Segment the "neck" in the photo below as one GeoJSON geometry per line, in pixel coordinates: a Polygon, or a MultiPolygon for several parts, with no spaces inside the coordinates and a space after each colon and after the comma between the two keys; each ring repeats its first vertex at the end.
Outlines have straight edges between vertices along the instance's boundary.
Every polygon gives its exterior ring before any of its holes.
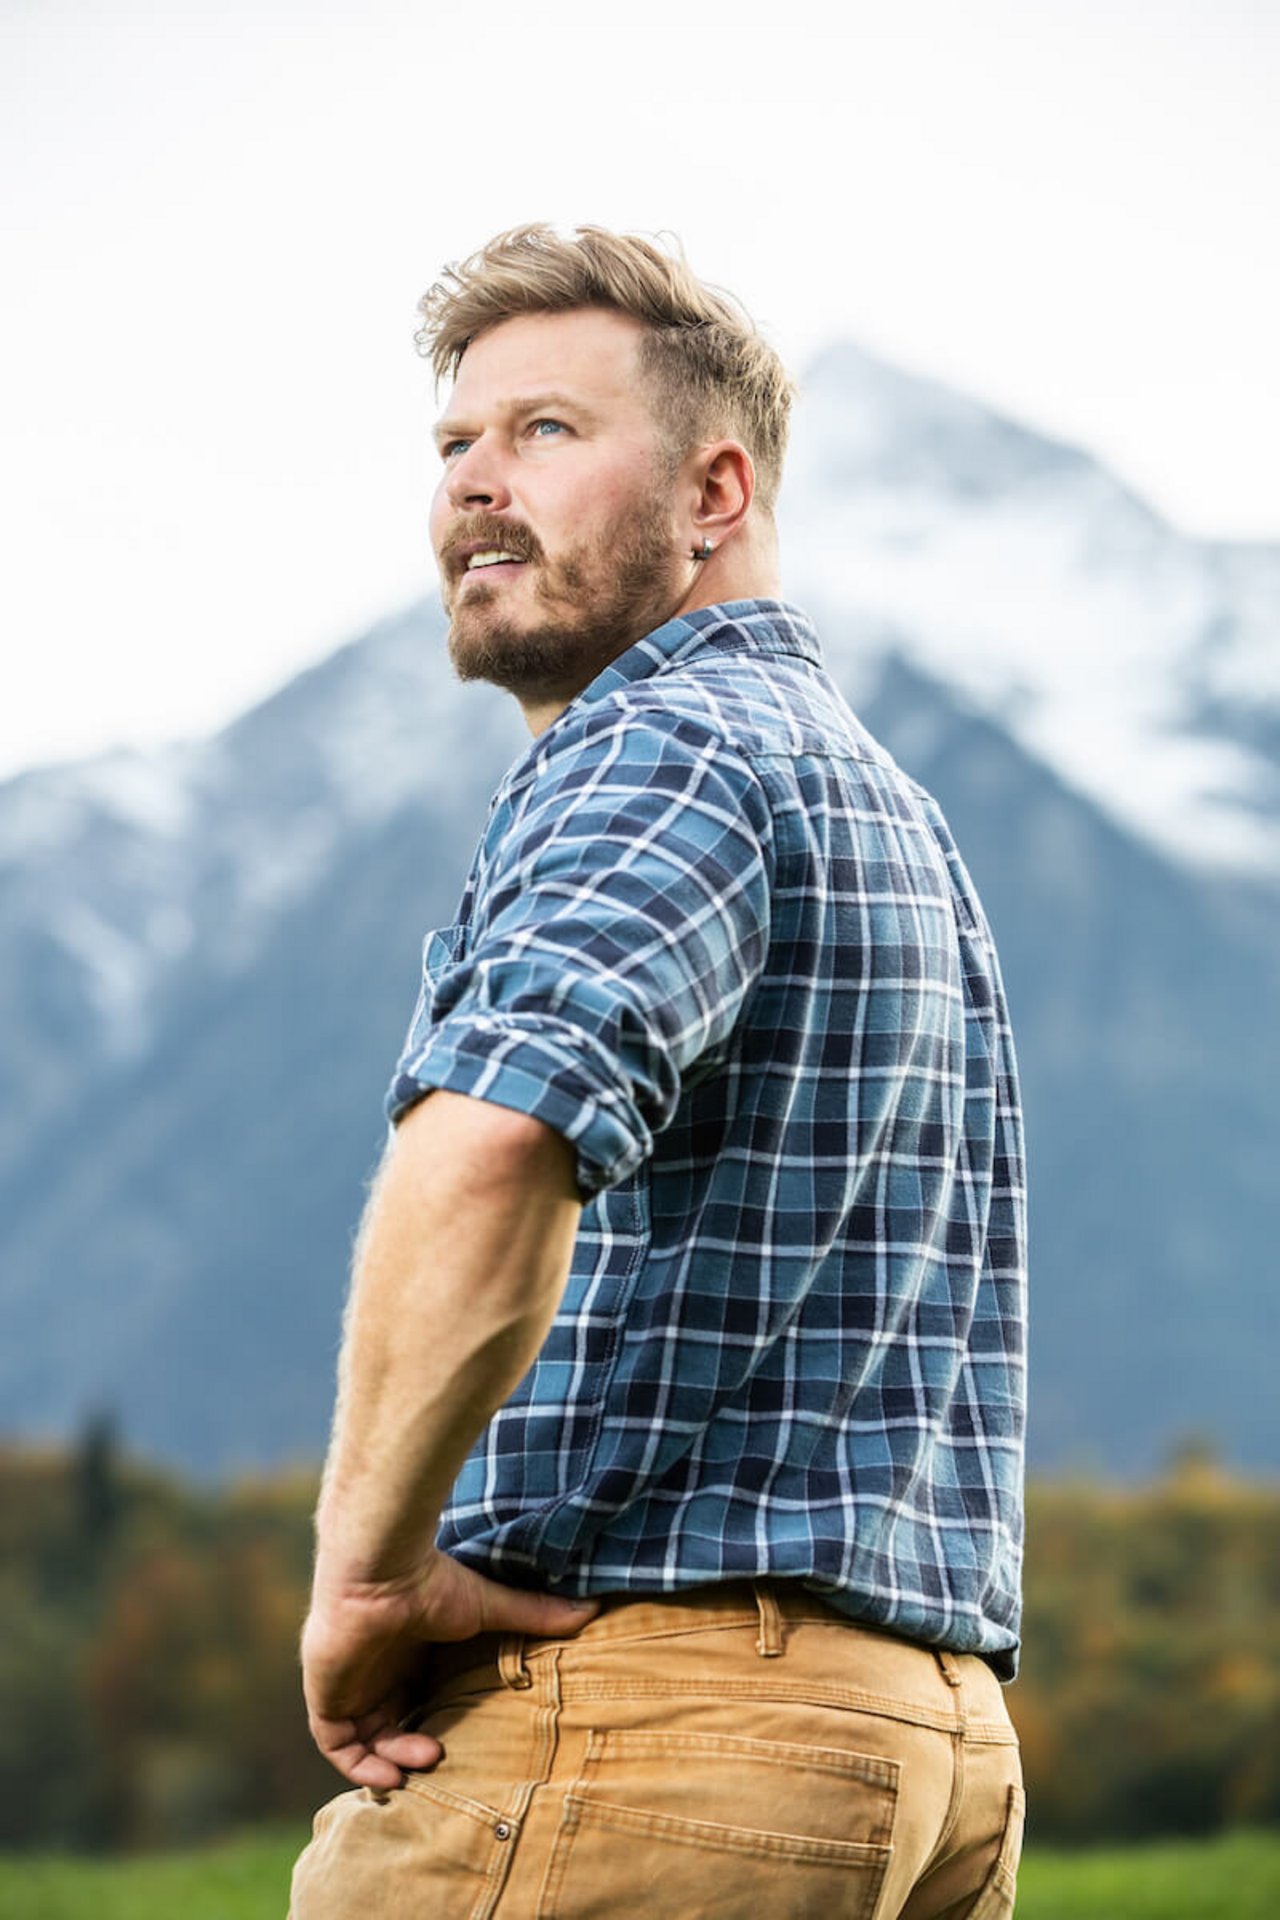
{"type": "Polygon", "coordinates": [[[778,598],[781,594],[777,533],[773,519],[752,514],[721,549],[716,550],[704,561],[691,561],[692,572],[687,591],[672,612],[672,618],[705,606],[752,598],[778,598]]]}

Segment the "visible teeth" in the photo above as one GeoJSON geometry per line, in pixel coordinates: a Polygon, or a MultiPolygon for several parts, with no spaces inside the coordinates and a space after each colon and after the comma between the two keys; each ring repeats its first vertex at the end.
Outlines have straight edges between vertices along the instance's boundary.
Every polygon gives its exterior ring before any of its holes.
{"type": "Polygon", "coordinates": [[[517,561],[518,556],[503,550],[489,550],[469,556],[466,564],[467,570],[508,562],[517,561]]]}

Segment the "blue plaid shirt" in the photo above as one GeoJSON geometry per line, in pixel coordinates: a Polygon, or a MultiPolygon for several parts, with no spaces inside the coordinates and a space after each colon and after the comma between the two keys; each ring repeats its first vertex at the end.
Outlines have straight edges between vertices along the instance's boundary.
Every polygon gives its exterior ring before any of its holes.
{"type": "Polygon", "coordinates": [[[699,609],[656,630],[606,668],[511,769],[495,795],[455,925],[427,939],[421,995],[387,1101],[393,1122],[430,1088],[446,1088],[537,1116],[574,1144],[585,1207],[564,1302],[533,1368],[480,1437],[453,1490],[438,1537],[445,1550],[497,1578],[570,1592],[668,1592],[709,1581],[766,1575],[803,1581],[851,1616],[946,1648],[984,1652],[1011,1675],[1018,1645],[1024,1382],[1024,1169],[1015,1064],[996,955],[983,913],[936,804],[862,728],[822,668],[815,630],[797,609],[762,599],[699,609]]]}

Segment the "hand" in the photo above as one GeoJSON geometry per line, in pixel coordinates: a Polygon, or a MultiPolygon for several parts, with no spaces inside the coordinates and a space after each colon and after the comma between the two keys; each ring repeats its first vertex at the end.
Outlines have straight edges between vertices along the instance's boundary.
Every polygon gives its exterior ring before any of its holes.
{"type": "Polygon", "coordinates": [[[442,1553],[435,1552],[413,1580],[332,1589],[319,1569],[302,1641],[303,1686],[312,1736],[321,1754],[354,1785],[386,1790],[402,1786],[404,1770],[430,1770],[444,1754],[440,1743],[428,1735],[399,1731],[399,1723],[414,1701],[413,1681],[421,1671],[426,1644],[464,1640],[482,1632],[521,1632],[540,1637],[570,1637],[598,1612],[598,1601],[574,1602],[552,1595],[513,1589],[483,1577],[442,1553]]]}

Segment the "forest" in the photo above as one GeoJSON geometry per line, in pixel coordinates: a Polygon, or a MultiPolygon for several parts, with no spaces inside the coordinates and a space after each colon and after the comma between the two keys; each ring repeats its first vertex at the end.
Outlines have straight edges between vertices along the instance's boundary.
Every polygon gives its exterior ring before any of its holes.
{"type": "MultiPolygon", "coordinates": [[[[295,1646],[305,1605],[316,1476],[311,1468],[214,1487],[193,1485],[121,1453],[109,1420],[94,1420],[68,1449],[0,1448],[0,1847],[104,1852],[186,1844],[248,1826],[303,1818],[337,1783],[309,1747],[300,1699],[295,1646]]],[[[1022,1739],[1035,1841],[1068,1845],[1280,1825],[1280,1488],[1227,1473],[1205,1448],[1188,1445],[1157,1481],[1138,1487],[1077,1480],[1035,1483],[1029,1491],[1025,1660],[1009,1702],[1022,1739]]]]}

